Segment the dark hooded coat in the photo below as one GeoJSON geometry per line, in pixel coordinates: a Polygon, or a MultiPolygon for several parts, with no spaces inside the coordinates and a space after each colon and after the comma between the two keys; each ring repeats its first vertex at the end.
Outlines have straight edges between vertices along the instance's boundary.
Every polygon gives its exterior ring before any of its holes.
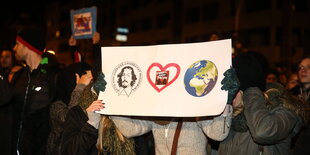
{"type": "Polygon", "coordinates": [[[245,121],[238,124],[245,126],[244,130],[235,130],[238,128],[232,128],[228,136],[220,145],[218,155],[233,155],[237,154],[248,155],[259,155],[261,151],[263,155],[289,155],[291,151],[289,151],[292,138],[300,129],[302,125],[302,119],[295,113],[286,108],[279,104],[275,106],[270,109],[267,108],[265,98],[262,92],[257,88],[252,87],[246,90],[243,95],[244,105],[245,106],[244,113],[245,121]]]}

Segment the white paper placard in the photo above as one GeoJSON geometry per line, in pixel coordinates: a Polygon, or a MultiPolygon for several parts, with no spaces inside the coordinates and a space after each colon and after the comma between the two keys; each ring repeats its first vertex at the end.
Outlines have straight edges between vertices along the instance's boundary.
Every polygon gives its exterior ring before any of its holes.
{"type": "Polygon", "coordinates": [[[227,39],[217,41],[186,44],[176,44],[149,46],[115,47],[102,47],[102,70],[105,75],[105,80],[107,81],[106,90],[100,93],[99,97],[105,104],[105,108],[98,113],[112,115],[156,116],[191,117],[217,115],[223,111],[227,101],[227,91],[221,90],[221,82],[224,77],[223,74],[231,65],[231,39],[227,39]]]}

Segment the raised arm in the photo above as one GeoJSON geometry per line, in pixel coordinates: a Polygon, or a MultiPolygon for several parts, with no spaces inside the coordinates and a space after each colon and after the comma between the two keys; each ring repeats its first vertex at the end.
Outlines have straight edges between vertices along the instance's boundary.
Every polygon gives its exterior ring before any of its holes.
{"type": "Polygon", "coordinates": [[[110,116],[111,120],[112,119],[116,126],[121,132],[125,137],[129,138],[142,135],[152,130],[152,121],[145,120],[135,119],[129,117],[115,116],[110,116]]]}
{"type": "Polygon", "coordinates": [[[292,131],[294,127],[298,121],[298,117],[292,113],[292,112],[281,106],[278,106],[272,110],[267,109],[266,102],[265,98],[262,92],[256,87],[252,87],[247,89],[243,94],[244,108],[244,112],[250,132],[255,142],[263,144],[273,144],[277,142],[286,138],[292,131]]]}
{"type": "Polygon", "coordinates": [[[76,86],[71,95],[70,101],[69,104],[69,108],[71,108],[76,105],[78,104],[78,99],[79,99],[82,92],[85,87],[90,83],[92,79],[92,75],[90,71],[86,71],[86,74],[85,74],[80,77],[77,73],[76,76],[76,86]]]}
{"type": "Polygon", "coordinates": [[[87,116],[79,106],[76,106],[69,110],[66,120],[65,125],[65,129],[62,138],[62,153],[65,154],[83,155],[88,154],[94,150],[96,150],[95,147],[97,141],[98,135],[98,130],[90,124],[86,122],[89,120],[87,116]]]}
{"type": "Polygon", "coordinates": [[[223,113],[219,116],[208,119],[203,120],[199,120],[197,121],[202,129],[203,129],[204,133],[210,138],[217,141],[221,141],[225,139],[228,135],[230,128],[232,116],[232,109],[231,105],[226,105],[226,106],[223,113]]]}

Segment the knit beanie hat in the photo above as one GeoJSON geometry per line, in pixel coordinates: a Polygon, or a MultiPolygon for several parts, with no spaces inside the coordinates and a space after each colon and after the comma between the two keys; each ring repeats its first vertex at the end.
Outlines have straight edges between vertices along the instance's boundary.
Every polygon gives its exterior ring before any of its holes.
{"type": "Polygon", "coordinates": [[[237,55],[233,60],[232,64],[235,69],[238,78],[240,82],[240,90],[244,91],[248,88],[251,87],[259,87],[263,92],[265,89],[265,81],[264,70],[260,62],[250,53],[244,53],[237,55]]]}
{"type": "Polygon", "coordinates": [[[30,29],[25,29],[19,32],[16,38],[16,40],[23,44],[23,45],[27,47],[31,50],[40,55],[42,55],[44,51],[46,45],[46,41],[44,36],[42,32],[38,29],[34,28],[28,28],[30,29]]]}

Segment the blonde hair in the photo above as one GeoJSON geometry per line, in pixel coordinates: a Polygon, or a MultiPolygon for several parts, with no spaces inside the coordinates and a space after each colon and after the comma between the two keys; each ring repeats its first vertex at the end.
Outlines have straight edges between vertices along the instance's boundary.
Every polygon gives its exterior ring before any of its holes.
{"type": "Polygon", "coordinates": [[[134,143],[133,139],[128,139],[125,137],[123,135],[120,131],[115,125],[114,123],[108,116],[102,115],[101,118],[99,125],[98,132],[98,136],[97,147],[99,154],[101,154],[105,152],[110,152],[114,155],[121,155],[125,152],[130,155],[131,154],[135,154],[134,149],[134,143]]]}
{"type": "Polygon", "coordinates": [[[290,93],[286,91],[280,97],[279,99],[282,101],[284,107],[290,110],[291,111],[295,112],[298,116],[302,117],[305,122],[308,122],[309,120],[309,113],[307,109],[309,108],[307,102],[301,99],[296,96],[294,96],[290,93]]]}
{"type": "Polygon", "coordinates": [[[293,112],[297,115],[300,116],[306,123],[309,119],[309,113],[307,110],[309,107],[305,101],[301,99],[297,96],[292,95],[289,91],[285,90],[282,91],[282,92],[276,89],[273,88],[266,91],[265,96],[267,101],[267,105],[271,106],[273,105],[280,104],[285,108],[293,112]],[[279,94],[275,96],[274,96],[269,92],[276,92],[279,94]]]}
{"type": "Polygon", "coordinates": [[[240,91],[241,95],[241,99],[239,103],[237,103],[237,106],[233,106],[233,112],[232,116],[234,117],[238,115],[244,111],[244,105],[242,95],[243,97],[243,93],[244,92],[240,91]]]}

